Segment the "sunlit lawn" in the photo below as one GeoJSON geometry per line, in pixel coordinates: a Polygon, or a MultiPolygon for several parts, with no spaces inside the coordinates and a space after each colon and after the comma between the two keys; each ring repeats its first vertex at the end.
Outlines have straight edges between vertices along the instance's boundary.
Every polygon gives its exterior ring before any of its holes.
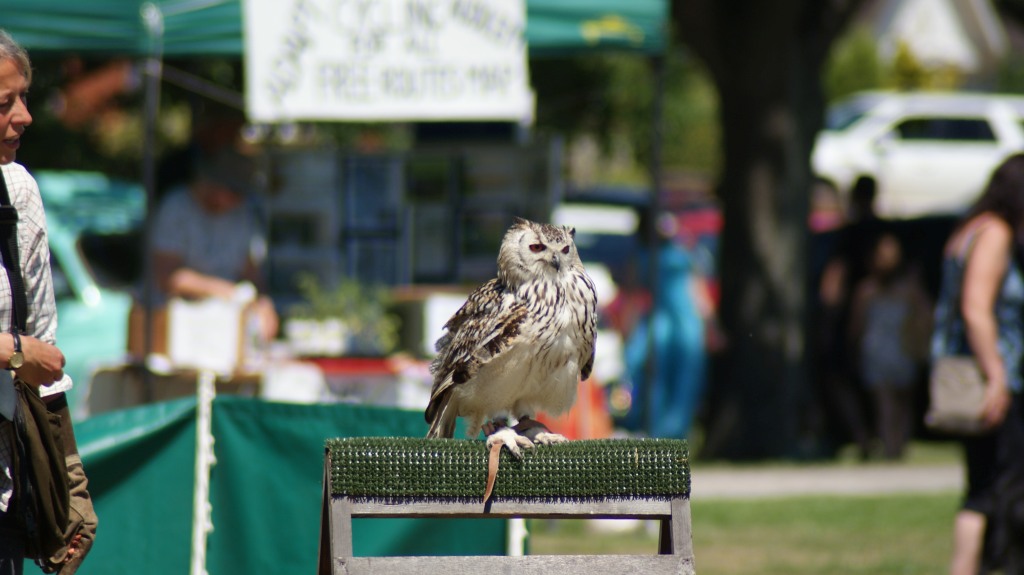
{"type": "MultiPolygon", "coordinates": [[[[692,502],[693,538],[698,575],[927,575],[946,572],[951,540],[951,526],[960,495],[952,492],[940,494],[866,496],[824,496],[753,500],[696,500],[692,502]]],[[[657,552],[657,538],[653,523],[624,533],[602,530],[583,520],[539,521],[529,522],[531,554],[641,554],[657,552]]],[[[920,443],[913,445],[905,465],[947,463],[957,461],[956,447],[949,444],[920,443]]],[[[835,465],[856,465],[852,456],[840,455],[835,465]]]]}
{"type": "MultiPolygon", "coordinates": [[[[692,501],[693,535],[697,572],[701,575],[821,575],[897,575],[942,573],[946,568],[951,538],[951,525],[958,498],[956,493],[938,495],[909,495],[866,497],[816,497],[736,501],[726,500],[692,501]]],[[[581,520],[543,521],[530,521],[530,553],[535,554],[640,554],[656,552],[657,538],[653,529],[640,528],[624,533],[601,531],[581,520]]]]}

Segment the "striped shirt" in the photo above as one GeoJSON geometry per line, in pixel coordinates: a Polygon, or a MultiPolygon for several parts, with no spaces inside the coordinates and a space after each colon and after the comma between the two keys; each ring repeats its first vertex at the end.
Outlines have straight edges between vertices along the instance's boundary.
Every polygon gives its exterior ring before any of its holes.
{"type": "MultiPolygon", "coordinates": [[[[18,248],[28,305],[28,312],[26,320],[26,333],[44,342],[56,344],[57,315],[51,280],[50,259],[45,214],[37,183],[24,167],[15,163],[0,166],[6,182],[10,199],[17,211],[19,220],[17,226],[18,248]]],[[[13,492],[11,469],[12,437],[0,437],[0,512],[6,512],[13,492]]],[[[0,272],[0,331],[9,332],[12,318],[12,300],[11,289],[7,274],[0,272]]],[[[47,396],[67,391],[72,387],[71,379],[66,376],[60,382],[40,388],[41,396],[47,396]]],[[[6,384],[11,378],[10,372],[0,370],[0,384],[6,384]]]]}

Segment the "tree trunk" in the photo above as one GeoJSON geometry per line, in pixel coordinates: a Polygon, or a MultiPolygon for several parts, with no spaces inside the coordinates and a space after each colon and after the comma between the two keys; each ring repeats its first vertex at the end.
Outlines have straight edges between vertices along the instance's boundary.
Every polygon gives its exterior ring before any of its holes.
{"type": "Polygon", "coordinates": [[[719,90],[725,161],[718,191],[723,208],[724,224],[719,257],[722,289],[720,319],[728,338],[728,346],[712,370],[703,456],[748,459],[798,456],[801,417],[812,395],[808,366],[808,309],[816,292],[808,289],[808,218],[812,180],[809,160],[814,138],[822,122],[823,98],[819,84],[824,53],[854,3],[811,0],[782,2],[689,0],[676,6],[675,19],[682,39],[705,61],[719,90]]]}
{"type": "Polygon", "coordinates": [[[763,86],[722,93],[723,132],[727,159],[719,190],[726,224],[721,245],[720,265],[722,292],[721,322],[728,335],[729,346],[714,372],[715,408],[708,423],[706,454],[734,458],[779,457],[790,453],[796,442],[799,415],[797,398],[806,389],[805,348],[808,291],[806,287],[808,191],[810,184],[808,169],[791,161],[806,144],[794,135],[798,124],[794,108],[784,93],[766,99],[763,86]]]}

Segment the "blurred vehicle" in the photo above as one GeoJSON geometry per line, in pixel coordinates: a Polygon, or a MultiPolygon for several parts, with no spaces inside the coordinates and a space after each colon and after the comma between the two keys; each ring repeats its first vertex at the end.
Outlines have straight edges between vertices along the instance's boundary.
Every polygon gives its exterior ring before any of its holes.
{"type": "Polygon", "coordinates": [[[587,264],[597,264],[605,267],[617,283],[623,283],[629,271],[630,264],[638,250],[637,234],[639,222],[639,210],[650,201],[644,190],[628,188],[602,188],[568,194],[553,210],[552,222],[559,225],[570,225],[576,229],[574,240],[582,261],[587,264]]]}
{"type": "Polygon", "coordinates": [[[845,201],[855,181],[864,176],[877,184],[876,210],[884,218],[905,218],[958,213],[967,207],[981,191],[993,169],[1009,155],[1024,150],[1024,97],[964,92],[864,92],[839,102],[828,109],[825,128],[818,135],[812,155],[812,167],[816,176],[830,182],[845,201]]]}
{"type": "Polygon", "coordinates": [[[132,244],[138,250],[137,232],[144,217],[144,190],[137,184],[109,179],[101,174],[89,172],[66,172],[40,171],[34,173],[46,208],[54,290],[58,313],[57,341],[66,358],[65,372],[76,382],[69,399],[73,410],[80,415],[79,400],[87,390],[91,375],[98,366],[122,361],[126,351],[127,325],[131,299],[127,286],[134,257],[116,245],[132,244]]]}
{"type": "Polygon", "coordinates": [[[125,356],[128,318],[132,298],[127,292],[108,289],[99,285],[80,248],[79,236],[52,219],[48,223],[51,254],[51,268],[58,314],[57,342],[66,358],[65,373],[71,377],[76,386],[70,396],[72,410],[76,407],[79,399],[86,390],[93,371],[99,366],[119,361],[125,356]]]}

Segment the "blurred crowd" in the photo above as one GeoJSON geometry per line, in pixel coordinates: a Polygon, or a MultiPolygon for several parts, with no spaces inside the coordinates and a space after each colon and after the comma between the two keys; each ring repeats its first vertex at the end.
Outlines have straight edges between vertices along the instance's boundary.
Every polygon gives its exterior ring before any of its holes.
{"type": "Polygon", "coordinates": [[[849,439],[856,444],[860,458],[866,460],[876,456],[892,459],[900,459],[916,428],[917,400],[926,373],[933,303],[925,280],[923,263],[909,252],[894,223],[879,218],[873,208],[876,190],[873,180],[862,178],[853,187],[846,223],[835,233],[835,241],[820,276],[815,340],[819,343],[815,373],[825,413],[841,424],[836,433],[839,440],[849,439]]]}
{"type": "MultiPolygon", "coordinates": [[[[910,440],[923,435],[958,441],[963,449],[966,489],[954,523],[950,574],[1024,573],[1024,438],[1024,193],[1024,154],[1016,154],[996,168],[978,199],[958,217],[887,221],[874,211],[876,188],[873,179],[858,180],[851,193],[848,213],[839,227],[814,237],[813,254],[813,354],[814,430],[837,446],[851,443],[862,460],[903,460],[910,440]],[[968,357],[979,372],[983,396],[973,417],[977,424],[968,431],[930,429],[922,421],[930,400],[929,376],[939,358],[968,357]]],[[[618,422],[627,433],[656,437],[699,439],[706,390],[708,357],[727,343],[716,328],[716,303],[709,290],[707,274],[675,216],[645,212],[640,217],[641,248],[620,293],[605,314],[624,339],[625,383],[612,392],[611,406],[620,410],[618,422]]]]}

